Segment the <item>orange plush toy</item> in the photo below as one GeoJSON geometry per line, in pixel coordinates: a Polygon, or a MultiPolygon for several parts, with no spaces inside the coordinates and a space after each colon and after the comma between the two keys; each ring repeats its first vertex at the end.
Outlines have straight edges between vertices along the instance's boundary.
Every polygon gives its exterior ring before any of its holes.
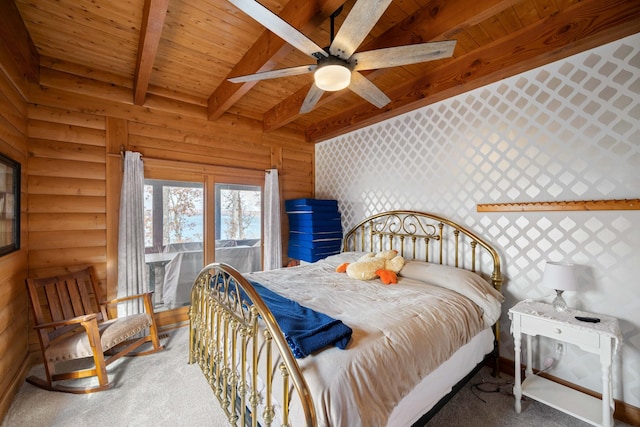
{"type": "Polygon", "coordinates": [[[344,263],[340,264],[336,269],[336,272],[341,273],[345,273],[349,264],[350,263],[344,263]]]}
{"type": "Polygon", "coordinates": [[[399,256],[395,250],[389,250],[375,254],[371,253],[363,256],[357,261],[353,263],[345,263],[341,264],[336,268],[336,272],[342,273],[346,272],[349,277],[361,280],[370,280],[379,277],[384,284],[398,284],[397,273],[404,265],[404,261],[403,257],[399,256]]]}
{"type": "Polygon", "coordinates": [[[375,272],[380,278],[383,283],[387,285],[392,284],[396,284],[398,283],[397,274],[390,270],[380,269],[375,272]]]}

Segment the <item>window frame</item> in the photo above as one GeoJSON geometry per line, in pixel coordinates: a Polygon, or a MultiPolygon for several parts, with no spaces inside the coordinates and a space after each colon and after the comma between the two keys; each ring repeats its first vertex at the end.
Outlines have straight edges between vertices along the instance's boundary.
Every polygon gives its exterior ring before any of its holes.
{"type": "MultiPolygon", "coordinates": [[[[202,182],[204,193],[204,228],[203,232],[204,260],[205,265],[214,262],[215,254],[215,237],[216,233],[215,220],[215,209],[216,199],[215,190],[216,184],[230,184],[242,186],[252,186],[259,187],[262,195],[261,200],[261,212],[264,214],[264,205],[265,170],[258,170],[237,168],[153,159],[144,159],[144,178],[162,181],[175,181],[202,182]]],[[[264,216],[261,214],[261,265],[264,266],[264,216]]]]}

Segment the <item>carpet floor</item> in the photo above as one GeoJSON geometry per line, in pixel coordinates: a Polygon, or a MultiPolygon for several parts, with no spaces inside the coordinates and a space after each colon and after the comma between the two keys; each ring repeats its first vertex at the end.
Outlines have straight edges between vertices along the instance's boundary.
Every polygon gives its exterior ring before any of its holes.
{"type": "MultiPolygon", "coordinates": [[[[186,327],[171,332],[162,340],[166,350],[152,355],[136,358],[123,358],[111,365],[108,370],[114,385],[112,389],[104,392],[84,395],[75,395],[42,390],[25,382],[21,387],[3,422],[2,427],[26,426],[33,427],[76,427],[159,426],[222,427],[227,425],[226,418],[197,364],[191,365],[187,364],[188,331],[186,327]]],[[[426,426],[438,426],[481,427],[487,426],[558,427],[581,427],[590,425],[535,401],[524,400],[521,414],[515,414],[512,392],[512,377],[504,376],[498,380],[492,377],[488,368],[482,368],[460,391],[426,426]]],[[[29,374],[44,377],[44,368],[40,365],[33,368],[29,374]]],[[[627,426],[623,423],[616,422],[616,427],[627,426]]]]}

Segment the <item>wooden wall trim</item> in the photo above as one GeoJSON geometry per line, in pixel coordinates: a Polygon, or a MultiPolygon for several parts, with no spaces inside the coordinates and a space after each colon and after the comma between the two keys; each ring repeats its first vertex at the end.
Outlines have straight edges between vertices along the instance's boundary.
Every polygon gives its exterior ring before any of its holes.
{"type": "Polygon", "coordinates": [[[477,204],[477,212],[514,212],[537,211],[584,211],[607,210],[640,210],[640,199],[622,199],[618,200],[602,200],[580,201],[537,202],[512,203],[477,204]]]}
{"type": "Polygon", "coordinates": [[[189,323],[189,307],[183,307],[165,311],[156,312],[156,318],[158,326],[162,330],[170,329],[178,325],[184,324],[185,322],[189,323]]]}
{"type": "Polygon", "coordinates": [[[121,150],[126,149],[128,142],[127,120],[119,118],[106,117],[105,123],[106,129],[105,137],[106,141],[106,234],[106,286],[107,298],[112,299],[117,297],[118,265],[118,244],[120,199],[122,176],[122,165],[121,150]]]}

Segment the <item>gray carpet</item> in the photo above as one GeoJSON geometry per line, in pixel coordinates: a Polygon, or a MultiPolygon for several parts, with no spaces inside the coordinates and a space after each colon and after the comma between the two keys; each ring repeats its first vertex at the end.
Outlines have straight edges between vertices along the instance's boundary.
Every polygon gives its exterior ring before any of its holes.
{"type": "MultiPolygon", "coordinates": [[[[161,339],[166,351],[146,356],[120,359],[109,366],[108,371],[114,386],[110,390],[91,394],[81,395],[45,391],[25,382],[20,389],[2,425],[8,427],[18,426],[41,427],[58,426],[63,427],[172,426],[226,426],[226,417],[217,406],[217,401],[197,364],[188,365],[188,328],[182,328],[171,332],[168,338],[161,339]]],[[[40,365],[33,368],[31,373],[44,377],[44,368],[40,365]]]]}
{"type": "MultiPolygon", "coordinates": [[[[427,426],[468,427],[474,426],[481,427],[487,426],[498,427],[584,427],[592,425],[531,399],[525,398],[522,402],[522,409],[520,414],[516,414],[514,407],[514,397],[512,393],[513,377],[504,374],[498,379],[491,376],[491,368],[485,367],[480,370],[427,424],[427,426]]],[[[621,427],[629,425],[616,420],[614,426],[621,427]]]]}
{"type": "MultiPolygon", "coordinates": [[[[44,391],[27,383],[23,384],[2,424],[3,427],[23,426],[36,427],[62,426],[66,427],[163,426],[185,426],[202,427],[227,425],[225,416],[219,408],[217,401],[197,366],[187,364],[188,329],[182,328],[169,333],[169,337],[162,340],[167,351],[139,358],[123,358],[109,367],[109,373],[115,384],[111,390],[87,395],[76,395],[44,391]]],[[[499,381],[491,377],[489,368],[483,368],[426,426],[483,426],[580,427],[589,425],[535,401],[524,401],[522,413],[516,415],[511,390],[512,378],[504,376],[499,381]]],[[[42,365],[32,368],[31,374],[43,375],[42,365]]],[[[618,421],[615,426],[626,426],[618,421]]]]}

